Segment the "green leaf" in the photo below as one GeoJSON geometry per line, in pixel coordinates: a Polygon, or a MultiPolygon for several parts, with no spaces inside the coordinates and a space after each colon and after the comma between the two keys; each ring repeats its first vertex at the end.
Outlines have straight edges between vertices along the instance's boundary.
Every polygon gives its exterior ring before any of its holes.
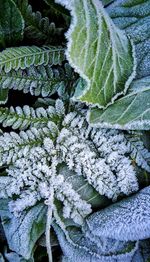
{"type": "Polygon", "coordinates": [[[22,40],[23,33],[24,27],[24,22],[21,14],[19,10],[15,4],[12,0],[0,0],[0,47],[5,47],[8,45],[15,45],[18,41],[22,40]]]}
{"type": "Polygon", "coordinates": [[[143,77],[150,76],[150,0],[143,1],[141,0],[127,0],[119,1],[121,0],[116,0],[116,1],[108,6],[107,11],[115,24],[121,29],[124,29],[125,31],[130,37],[133,41],[135,45],[135,50],[137,61],[137,78],[141,78],[143,77]]]}
{"type": "Polygon", "coordinates": [[[132,84],[129,90],[128,95],[118,100],[112,105],[104,111],[97,109],[92,109],[90,113],[89,119],[92,124],[97,125],[101,127],[110,127],[124,129],[139,129],[146,130],[150,129],[150,105],[149,101],[150,97],[150,62],[149,64],[150,56],[150,32],[149,28],[150,22],[150,1],[133,0],[129,0],[121,1],[117,0],[106,9],[114,22],[120,29],[124,29],[133,41],[135,45],[135,52],[137,59],[137,78],[132,84]]]}
{"type": "Polygon", "coordinates": [[[63,28],[60,28],[56,27],[54,22],[50,22],[48,17],[42,17],[42,15],[39,11],[35,12],[33,12],[32,7],[28,2],[28,0],[15,0],[16,4],[18,7],[24,19],[25,23],[25,28],[24,33],[26,38],[28,38],[30,42],[41,44],[46,42],[49,43],[54,43],[54,39],[56,43],[58,43],[60,34],[63,33],[63,28]]]}
{"type": "Polygon", "coordinates": [[[43,46],[44,47],[30,46],[22,46],[20,47],[8,48],[0,53],[0,70],[5,69],[3,70],[7,73],[9,72],[13,69],[17,70],[20,69],[24,69],[28,68],[33,65],[35,66],[42,65],[46,66],[47,64],[51,65],[55,65],[60,64],[65,60],[64,51],[65,50],[61,47],[43,46]]]}
{"type": "Polygon", "coordinates": [[[107,197],[100,195],[86,180],[83,176],[80,176],[74,172],[70,170],[69,169],[66,165],[61,165],[59,169],[59,173],[64,176],[64,179],[71,184],[73,189],[80,195],[81,199],[85,200],[88,203],[92,205],[92,208],[102,208],[105,206],[110,204],[112,202],[108,200],[107,197]]]}
{"type": "Polygon", "coordinates": [[[0,88],[0,104],[5,104],[7,102],[8,96],[8,92],[9,90],[8,89],[4,89],[0,88]]]}
{"type": "Polygon", "coordinates": [[[92,0],[87,1],[83,0],[77,0],[67,1],[57,0],[58,3],[65,4],[67,8],[71,10],[72,18],[73,16],[71,27],[67,34],[68,46],[66,54],[70,64],[80,75],[86,81],[86,85],[83,90],[80,88],[80,84],[75,94],[75,99],[78,99],[89,104],[96,105],[102,109],[112,103],[120,94],[125,94],[135,74],[135,65],[132,42],[128,39],[125,33],[117,28],[107,14],[100,1],[92,0]]]}
{"type": "Polygon", "coordinates": [[[0,200],[0,214],[5,233],[8,243],[10,249],[14,251],[18,254],[22,256],[26,259],[30,259],[34,246],[36,242],[45,230],[46,218],[46,214],[47,208],[43,204],[39,204],[28,210],[23,212],[19,217],[16,217],[12,215],[9,211],[8,206],[8,202],[4,200],[0,200]]]}
{"type": "Polygon", "coordinates": [[[106,110],[102,110],[97,108],[92,108],[89,114],[89,121],[92,125],[101,127],[112,128],[124,129],[137,130],[149,130],[150,128],[150,85],[149,83],[147,88],[147,80],[149,81],[149,76],[148,79],[147,78],[140,80],[134,81],[130,89],[130,93],[127,95],[119,99],[113,104],[109,106],[106,110]]]}

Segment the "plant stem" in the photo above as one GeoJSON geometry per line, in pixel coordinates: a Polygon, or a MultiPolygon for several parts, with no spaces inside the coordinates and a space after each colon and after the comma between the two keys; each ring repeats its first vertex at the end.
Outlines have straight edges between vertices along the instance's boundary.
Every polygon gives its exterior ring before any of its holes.
{"type": "Polygon", "coordinates": [[[51,247],[50,234],[50,230],[52,221],[52,217],[53,209],[51,205],[48,206],[47,216],[46,231],[46,244],[47,250],[49,261],[49,262],[53,262],[52,253],[51,247]]]}

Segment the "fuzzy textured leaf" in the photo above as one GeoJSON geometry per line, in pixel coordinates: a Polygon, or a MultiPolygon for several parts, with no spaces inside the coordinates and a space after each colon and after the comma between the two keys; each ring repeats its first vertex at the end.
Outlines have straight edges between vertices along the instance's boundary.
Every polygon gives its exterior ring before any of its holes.
{"type": "Polygon", "coordinates": [[[133,50],[134,49],[132,44],[123,31],[120,30],[115,26],[103,7],[100,1],[92,0],[88,1],[82,0],[63,1],[57,0],[56,2],[63,4],[69,9],[70,8],[73,19],[70,29],[67,34],[68,46],[66,54],[70,64],[83,78],[86,82],[84,89],[80,88],[80,84],[77,88],[75,95],[75,99],[100,107],[105,107],[110,104],[121,94],[125,94],[135,74],[135,64],[133,50]]]}
{"type": "Polygon", "coordinates": [[[131,261],[131,259],[134,255],[138,247],[138,243],[122,243],[118,241],[109,240],[105,239],[98,239],[98,241],[94,241],[94,237],[92,240],[87,237],[86,236],[80,229],[73,227],[68,228],[66,233],[65,231],[65,234],[58,226],[54,224],[53,226],[55,231],[56,231],[58,239],[65,257],[63,261],[72,262],[80,261],[85,262],[100,262],[98,261],[105,262],[112,262],[131,261]],[[110,248],[108,251],[109,246],[111,249],[111,255],[110,252],[110,248]]]}
{"type": "Polygon", "coordinates": [[[137,73],[136,78],[140,79],[141,78],[148,76],[150,76],[150,0],[143,1],[139,0],[116,0],[111,4],[107,7],[107,11],[113,20],[114,23],[121,29],[125,30],[125,31],[130,37],[133,41],[135,45],[135,50],[137,61],[137,73]]]}
{"type": "Polygon", "coordinates": [[[150,84],[147,88],[147,82],[145,85],[146,79],[134,81],[132,87],[129,94],[119,99],[113,104],[109,106],[106,110],[102,110],[97,108],[92,108],[89,114],[89,122],[94,126],[99,126],[99,127],[123,129],[138,130],[149,130],[150,128],[150,84]]]}
{"type": "Polygon", "coordinates": [[[142,239],[150,238],[150,187],[146,187],[135,195],[112,205],[108,207],[103,210],[92,215],[87,219],[87,227],[94,236],[105,238],[111,238],[122,241],[134,241],[142,239]]]}
{"type": "Polygon", "coordinates": [[[22,40],[24,25],[24,21],[22,16],[19,10],[15,4],[12,0],[0,0],[0,43],[0,47],[6,47],[6,45],[10,45],[15,44],[21,40],[22,40]]]}
{"type": "Polygon", "coordinates": [[[5,69],[3,70],[7,73],[11,71],[13,69],[17,70],[21,68],[22,69],[28,68],[33,65],[35,65],[34,66],[51,64],[52,65],[61,64],[64,59],[65,61],[64,50],[62,47],[57,47],[45,46],[41,47],[33,46],[21,46],[23,47],[18,47],[8,48],[0,53],[0,70],[5,69]]]}
{"type": "Polygon", "coordinates": [[[4,229],[9,246],[9,248],[25,258],[26,259],[30,259],[34,245],[38,238],[41,236],[45,229],[46,217],[46,212],[47,208],[43,204],[39,204],[27,211],[24,211],[21,216],[17,217],[13,216],[9,211],[8,206],[3,207],[3,205],[7,203],[5,200],[2,204],[2,201],[1,204],[0,213],[4,229]]]}

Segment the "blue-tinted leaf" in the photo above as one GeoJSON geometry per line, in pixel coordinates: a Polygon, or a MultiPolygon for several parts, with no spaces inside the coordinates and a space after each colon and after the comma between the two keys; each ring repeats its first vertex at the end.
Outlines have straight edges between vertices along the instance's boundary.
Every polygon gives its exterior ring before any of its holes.
{"type": "Polygon", "coordinates": [[[133,82],[128,95],[118,100],[111,106],[104,111],[96,109],[93,109],[90,114],[90,122],[103,127],[109,127],[125,129],[150,129],[150,87],[150,0],[145,1],[137,0],[116,0],[111,4],[107,7],[107,11],[113,20],[113,21],[120,29],[124,29],[133,41],[135,45],[135,51],[137,62],[137,69],[136,80],[133,82]]]}
{"type": "Polygon", "coordinates": [[[65,235],[63,231],[55,224],[56,225],[53,225],[58,237],[59,242],[61,246],[63,253],[65,257],[63,259],[64,262],[75,262],[79,261],[86,262],[100,262],[98,261],[105,262],[120,262],[124,261],[129,262],[135,253],[138,247],[138,243],[126,243],[114,240],[108,239],[98,239],[98,242],[94,241],[94,237],[92,240],[86,237],[86,236],[81,230],[74,227],[68,229],[69,240],[65,235]],[[107,249],[109,245],[110,249],[107,249]],[[113,247],[114,249],[111,248],[113,247]]]}
{"type": "Polygon", "coordinates": [[[8,206],[8,201],[6,200],[1,200],[0,203],[0,214],[3,226],[8,243],[10,249],[14,251],[18,254],[22,256],[26,259],[30,259],[33,249],[34,246],[39,237],[41,236],[45,229],[46,219],[46,212],[47,208],[43,204],[39,204],[35,206],[27,211],[25,211],[18,217],[13,216],[9,211],[8,206]]]}
{"type": "Polygon", "coordinates": [[[141,78],[146,76],[150,76],[150,0],[143,1],[141,0],[117,0],[112,3],[112,4],[108,6],[107,11],[113,20],[113,21],[120,29],[124,29],[129,36],[131,37],[134,42],[136,51],[137,63],[137,78],[141,78]]]}
{"type": "Polygon", "coordinates": [[[141,239],[145,239],[150,237],[150,187],[146,187],[146,188],[140,191],[140,192],[133,196],[112,205],[104,209],[103,210],[92,215],[87,219],[87,227],[90,232],[94,235],[98,237],[111,238],[122,241],[135,241],[141,239]]]}

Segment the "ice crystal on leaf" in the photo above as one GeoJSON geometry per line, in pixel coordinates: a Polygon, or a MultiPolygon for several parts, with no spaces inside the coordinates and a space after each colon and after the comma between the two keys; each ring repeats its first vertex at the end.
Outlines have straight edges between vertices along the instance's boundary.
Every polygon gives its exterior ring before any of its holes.
{"type": "MultiPolygon", "coordinates": [[[[1,166],[7,165],[6,171],[7,176],[0,176],[0,198],[13,198],[9,204],[10,210],[17,216],[24,210],[29,207],[33,206],[39,201],[43,200],[48,205],[52,203],[57,199],[63,203],[63,214],[64,218],[71,218],[77,223],[82,224],[83,218],[92,212],[92,206],[90,202],[82,196],[82,191],[76,189],[73,182],[64,174],[71,171],[77,179],[83,178],[88,185],[91,185],[97,194],[105,196],[114,201],[121,195],[128,195],[138,190],[138,185],[135,168],[132,164],[132,140],[121,131],[96,128],[91,128],[86,120],[86,110],[72,104],[72,110],[67,113],[63,103],[60,99],[56,100],[55,107],[50,106],[48,109],[36,109],[35,118],[31,119],[28,123],[29,128],[25,131],[5,133],[0,136],[0,160],[1,166]],[[66,167],[66,171],[62,173],[63,167],[66,167]],[[41,115],[45,118],[40,122],[41,115]]],[[[22,120],[19,122],[19,117],[24,113],[24,121],[26,122],[25,115],[28,119],[30,111],[26,106],[23,110],[17,108],[14,112],[15,116],[18,115],[18,128],[23,126],[22,120]]],[[[137,165],[140,165],[140,158],[137,157],[137,165]]],[[[139,147],[138,154],[144,149],[139,147]]],[[[32,116],[35,110],[32,107],[32,116]]],[[[10,110],[7,110],[8,115],[10,110]]]]}

